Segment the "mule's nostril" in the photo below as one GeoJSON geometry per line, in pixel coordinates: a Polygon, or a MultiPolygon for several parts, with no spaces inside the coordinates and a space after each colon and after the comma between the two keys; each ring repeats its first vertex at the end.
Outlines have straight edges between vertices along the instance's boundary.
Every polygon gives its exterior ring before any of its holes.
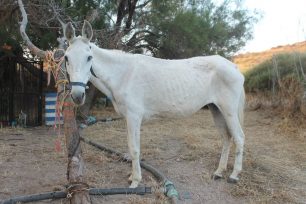
{"type": "Polygon", "coordinates": [[[71,97],[74,103],[74,104],[79,105],[83,104],[85,97],[85,92],[78,92],[76,93],[71,93],[71,97]]]}
{"type": "Polygon", "coordinates": [[[82,102],[82,98],[79,96],[73,97],[73,95],[71,95],[71,97],[74,103],[77,104],[81,104],[82,102]]]}

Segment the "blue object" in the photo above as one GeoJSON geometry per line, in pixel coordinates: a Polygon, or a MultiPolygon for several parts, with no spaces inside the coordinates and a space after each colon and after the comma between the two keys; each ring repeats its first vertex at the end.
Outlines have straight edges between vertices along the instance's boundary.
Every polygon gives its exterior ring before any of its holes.
{"type": "Polygon", "coordinates": [[[88,116],[85,122],[86,122],[87,125],[92,125],[96,123],[97,121],[97,119],[93,116],[88,116]]]}
{"type": "Polygon", "coordinates": [[[57,118],[56,111],[57,93],[53,92],[51,93],[45,93],[45,124],[48,125],[63,124],[63,117],[61,113],[59,118],[57,118]]]}
{"type": "Polygon", "coordinates": [[[12,127],[16,127],[17,125],[17,123],[14,119],[12,122],[11,120],[11,125],[12,127]]]}
{"type": "Polygon", "coordinates": [[[88,128],[87,127],[87,125],[83,123],[82,123],[78,126],[82,129],[88,128]]]}
{"type": "Polygon", "coordinates": [[[171,181],[167,180],[164,184],[164,185],[166,192],[165,191],[166,196],[170,198],[174,197],[179,198],[179,195],[174,185],[171,181]]]}

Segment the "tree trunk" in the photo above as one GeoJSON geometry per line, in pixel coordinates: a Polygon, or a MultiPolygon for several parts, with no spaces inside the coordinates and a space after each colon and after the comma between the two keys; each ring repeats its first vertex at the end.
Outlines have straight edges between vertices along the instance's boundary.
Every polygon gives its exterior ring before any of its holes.
{"type": "MultiPolygon", "coordinates": [[[[68,154],[67,179],[69,183],[68,192],[68,198],[70,198],[70,204],[89,204],[91,203],[88,189],[88,185],[84,181],[83,175],[85,167],[80,144],[80,136],[76,121],[75,108],[74,104],[70,95],[67,95],[67,88],[64,83],[58,84],[58,95],[59,107],[62,111],[64,119],[64,130],[66,142],[66,146],[68,154]]],[[[67,79],[65,67],[62,65],[63,72],[59,72],[58,80],[67,79]]]]}
{"type": "Polygon", "coordinates": [[[69,95],[65,100],[63,105],[64,127],[65,136],[66,142],[66,146],[68,154],[67,179],[70,185],[68,189],[68,193],[73,193],[70,202],[72,204],[86,204],[90,203],[89,193],[87,184],[84,183],[83,175],[84,171],[84,167],[85,167],[80,144],[80,135],[77,126],[75,116],[75,110],[73,102],[69,95]]]}

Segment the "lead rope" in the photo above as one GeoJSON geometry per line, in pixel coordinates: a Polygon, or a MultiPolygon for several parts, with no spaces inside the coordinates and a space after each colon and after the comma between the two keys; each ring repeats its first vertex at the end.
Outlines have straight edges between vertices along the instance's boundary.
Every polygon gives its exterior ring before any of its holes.
{"type": "Polygon", "coordinates": [[[61,51],[65,52],[65,50],[62,50],[58,49],[60,50],[51,51],[47,51],[47,53],[44,60],[44,64],[47,70],[48,76],[48,80],[47,85],[49,85],[50,84],[51,72],[56,82],[55,87],[57,88],[59,84],[64,84],[64,90],[57,94],[56,107],[55,106],[56,111],[55,116],[54,130],[57,130],[57,138],[55,142],[55,150],[56,152],[60,152],[62,148],[61,137],[61,127],[60,123],[61,119],[61,112],[63,104],[65,99],[69,94],[69,93],[66,89],[66,84],[69,84],[69,80],[67,78],[66,72],[62,69],[62,65],[64,61],[64,56],[57,58],[55,56],[56,51],[61,51]],[[64,79],[59,79],[58,81],[58,77],[60,72],[64,77],[64,79]],[[61,94],[61,92],[65,94],[62,98],[63,99],[59,100],[59,94],[61,94]]]}

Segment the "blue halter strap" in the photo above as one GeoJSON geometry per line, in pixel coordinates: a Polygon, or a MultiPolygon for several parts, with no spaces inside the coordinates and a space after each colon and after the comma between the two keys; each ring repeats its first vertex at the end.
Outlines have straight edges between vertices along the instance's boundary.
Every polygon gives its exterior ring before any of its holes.
{"type": "Polygon", "coordinates": [[[70,86],[72,87],[73,86],[80,86],[86,88],[86,84],[81,82],[70,82],[70,86]]]}
{"type": "MultiPolygon", "coordinates": [[[[86,90],[86,84],[81,82],[70,82],[70,86],[72,87],[73,86],[80,86],[85,88],[86,90]]],[[[92,66],[90,69],[91,74],[95,77],[98,78],[94,72],[92,66]]]]}

